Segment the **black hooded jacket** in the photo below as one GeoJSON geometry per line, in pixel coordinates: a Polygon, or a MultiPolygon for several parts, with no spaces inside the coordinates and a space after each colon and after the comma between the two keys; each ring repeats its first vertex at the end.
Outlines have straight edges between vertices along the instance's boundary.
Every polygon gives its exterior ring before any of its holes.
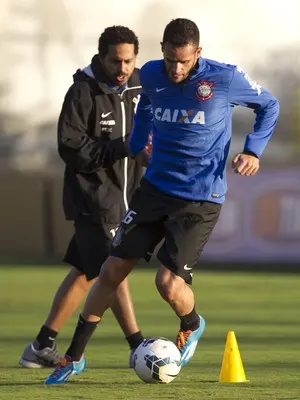
{"type": "Polygon", "coordinates": [[[83,70],[79,70],[73,75],[74,83],[69,89],[65,97],[58,123],[58,152],[66,165],[65,169],[63,195],[63,205],[66,219],[75,220],[83,216],[90,216],[93,221],[97,222],[101,220],[109,224],[118,224],[125,212],[133,192],[138,186],[144,169],[128,156],[127,142],[132,128],[134,114],[139,98],[141,88],[139,80],[139,72],[136,68],[128,83],[128,87],[120,95],[107,84],[107,79],[99,61],[98,56],[94,56],[90,65],[83,70]]]}

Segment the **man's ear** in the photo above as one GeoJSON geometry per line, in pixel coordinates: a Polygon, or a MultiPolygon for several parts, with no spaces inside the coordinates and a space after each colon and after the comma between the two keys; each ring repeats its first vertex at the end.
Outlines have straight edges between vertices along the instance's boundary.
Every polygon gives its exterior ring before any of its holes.
{"type": "Polygon", "coordinates": [[[100,54],[98,54],[98,57],[101,64],[102,64],[103,60],[103,58],[104,57],[100,56],[100,54]]]}
{"type": "Polygon", "coordinates": [[[202,51],[202,47],[198,47],[196,51],[197,58],[199,58],[201,55],[202,51]]]}

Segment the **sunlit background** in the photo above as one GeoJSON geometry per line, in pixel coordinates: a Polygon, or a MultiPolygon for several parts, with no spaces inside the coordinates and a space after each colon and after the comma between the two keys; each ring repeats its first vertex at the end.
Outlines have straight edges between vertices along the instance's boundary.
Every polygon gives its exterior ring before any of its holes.
{"type": "MultiPolygon", "coordinates": [[[[64,221],[61,206],[61,188],[63,165],[56,152],[56,123],[65,92],[72,83],[72,75],[77,69],[86,66],[97,49],[98,37],[107,26],[121,24],[133,28],[140,40],[139,67],[150,58],[161,58],[160,43],[165,25],[173,18],[186,17],[194,20],[200,28],[203,56],[239,65],[252,77],[278,97],[281,105],[281,115],[276,131],[262,159],[262,171],[256,178],[243,178],[235,176],[228,170],[229,194],[216,230],[203,256],[205,260],[226,261],[277,261],[299,262],[300,250],[300,17],[300,3],[296,0],[275,1],[269,0],[191,0],[183,2],[172,0],[128,0],[124,1],[74,0],[2,0],[0,4],[0,169],[1,200],[0,219],[0,251],[5,259],[24,259],[28,257],[60,260],[73,227],[64,221]]],[[[255,118],[250,110],[238,110],[234,114],[231,154],[242,149],[245,135],[251,128],[255,118]]]]}

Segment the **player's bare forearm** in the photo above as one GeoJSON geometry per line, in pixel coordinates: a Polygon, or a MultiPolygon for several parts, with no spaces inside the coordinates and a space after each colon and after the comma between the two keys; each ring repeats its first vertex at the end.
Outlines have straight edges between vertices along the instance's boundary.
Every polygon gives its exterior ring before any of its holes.
{"type": "Polygon", "coordinates": [[[243,176],[253,176],[258,172],[259,168],[259,160],[256,156],[243,153],[239,153],[234,156],[234,157],[232,161],[232,167],[235,173],[236,173],[243,176]]]}

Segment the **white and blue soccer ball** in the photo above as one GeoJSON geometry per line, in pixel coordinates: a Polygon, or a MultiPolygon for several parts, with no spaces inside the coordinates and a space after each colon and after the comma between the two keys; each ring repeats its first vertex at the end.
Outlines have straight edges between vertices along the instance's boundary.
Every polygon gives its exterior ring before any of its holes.
{"type": "Polygon", "coordinates": [[[181,368],[181,356],[179,351],[175,344],[167,338],[161,337],[155,337],[145,340],[139,345],[134,354],[134,368],[136,373],[141,380],[147,383],[162,383],[166,384],[169,383],[175,379],[179,373],[181,368]]]}

